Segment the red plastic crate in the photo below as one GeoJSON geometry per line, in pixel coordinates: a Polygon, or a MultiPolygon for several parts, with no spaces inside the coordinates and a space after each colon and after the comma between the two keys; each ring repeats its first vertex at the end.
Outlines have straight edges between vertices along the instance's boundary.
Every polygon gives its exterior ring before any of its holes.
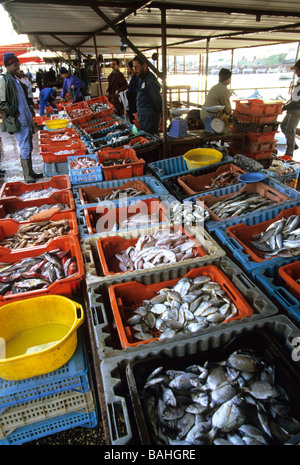
{"type": "Polygon", "coordinates": [[[84,129],[83,128],[84,133],[88,135],[90,134],[97,133],[103,130],[113,126],[117,126],[121,124],[120,123],[116,121],[112,120],[114,121],[108,122],[106,124],[102,126],[103,125],[97,127],[97,125],[88,127],[84,129]]]}
{"type": "Polygon", "coordinates": [[[242,154],[251,158],[255,160],[260,160],[265,159],[272,158],[273,154],[273,149],[266,151],[262,152],[258,151],[259,152],[253,152],[242,149],[240,147],[236,147],[232,142],[230,145],[230,148],[233,154],[242,154]]]}
{"type": "Polygon", "coordinates": [[[18,197],[26,192],[31,191],[38,191],[46,189],[51,187],[56,189],[63,190],[70,190],[72,187],[70,179],[68,175],[59,175],[53,177],[48,181],[27,184],[23,182],[7,182],[2,185],[0,191],[0,198],[18,197]]]}
{"type": "Polygon", "coordinates": [[[274,141],[275,137],[275,135],[279,132],[277,131],[273,131],[275,132],[265,133],[253,133],[249,132],[245,134],[245,141],[248,143],[266,143],[274,141]]]}
{"type": "Polygon", "coordinates": [[[125,219],[128,219],[132,216],[141,212],[150,215],[158,214],[158,222],[167,222],[167,216],[166,207],[156,198],[148,198],[140,201],[135,204],[126,207],[112,208],[108,208],[104,205],[95,206],[83,209],[88,232],[91,235],[98,233],[109,232],[111,231],[115,224],[125,219]]]}
{"type": "Polygon", "coordinates": [[[90,108],[86,103],[85,101],[77,103],[76,103],[69,105],[65,105],[64,107],[67,115],[70,120],[71,120],[72,124],[77,125],[84,123],[92,119],[93,118],[93,114],[90,109],[90,108]],[[80,109],[84,110],[84,114],[81,115],[77,117],[73,117],[72,112],[73,110],[77,110],[80,109]]]}
{"type": "Polygon", "coordinates": [[[247,123],[264,124],[273,123],[277,121],[277,118],[278,114],[266,115],[268,114],[256,115],[248,114],[246,115],[241,113],[236,110],[233,110],[233,115],[236,119],[238,122],[247,123]]]}
{"type": "Polygon", "coordinates": [[[87,148],[81,140],[80,143],[72,144],[70,147],[62,146],[53,148],[51,152],[48,147],[43,146],[39,146],[39,151],[45,163],[56,163],[67,162],[69,156],[81,156],[87,154],[87,148]],[[61,154],[57,153],[62,151],[67,151],[71,153],[65,153],[61,154]]]}
{"type": "MultiPolygon", "coordinates": [[[[109,276],[124,272],[120,270],[119,266],[119,262],[115,255],[122,252],[128,248],[128,247],[133,246],[137,243],[139,237],[129,239],[125,239],[119,236],[113,236],[101,238],[97,240],[97,247],[99,255],[101,265],[103,270],[104,276],[109,276]]],[[[178,227],[178,231],[181,230],[182,234],[186,234],[190,239],[194,241],[196,245],[194,253],[195,253],[195,257],[203,257],[207,254],[204,249],[192,235],[187,231],[182,228],[178,227]]],[[[124,273],[131,273],[129,271],[124,273]]]]}
{"type": "MultiPolygon", "coordinates": [[[[9,237],[14,235],[18,230],[21,225],[32,224],[32,223],[39,224],[39,221],[27,221],[21,223],[12,219],[0,219],[0,242],[9,237]]],[[[70,232],[66,236],[72,235],[73,236],[78,236],[78,229],[77,220],[75,212],[61,212],[53,215],[49,218],[49,221],[54,221],[67,220],[69,224],[70,228],[70,232]]],[[[11,249],[11,253],[13,254],[21,250],[20,249],[11,249]]],[[[9,250],[9,248],[4,246],[0,245],[0,253],[3,248],[9,250]]],[[[33,248],[39,248],[44,247],[44,245],[38,245],[33,248]]],[[[27,250],[30,247],[26,247],[27,250]]],[[[23,247],[22,250],[25,250],[23,247]]]]}
{"type": "Polygon", "coordinates": [[[0,306],[23,299],[44,295],[52,295],[56,294],[71,298],[81,287],[81,282],[85,275],[84,265],[81,253],[80,244],[78,238],[74,236],[64,236],[55,238],[52,242],[43,247],[37,248],[30,248],[13,253],[6,249],[1,249],[0,254],[0,262],[9,264],[20,261],[25,258],[35,257],[52,250],[59,249],[63,251],[69,251],[71,256],[76,257],[77,265],[77,272],[72,276],[57,280],[52,283],[45,289],[40,289],[4,296],[0,295],[0,306]]]}
{"type": "Polygon", "coordinates": [[[85,123],[79,125],[79,129],[85,130],[84,129],[93,127],[100,126],[98,125],[105,122],[109,123],[110,122],[115,122],[117,121],[113,118],[108,116],[109,117],[105,117],[96,122],[95,120],[92,120],[86,123],[85,123]]]}
{"type": "Polygon", "coordinates": [[[142,191],[146,195],[153,195],[153,193],[150,189],[144,182],[139,180],[135,181],[128,181],[121,186],[118,187],[106,188],[101,189],[96,186],[86,186],[78,188],[78,194],[82,205],[98,202],[94,200],[97,196],[101,198],[111,194],[118,189],[122,190],[128,188],[133,188],[142,191]]]}
{"type": "Polygon", "coordinates": [[[112,104],[111,104],[106,96],[100,96],[87,100],[86,102],[89,107],[91,107],[92,104],[97,103],[104,103],[110,106],[108,107],[110,108],[100,111],[96,112],[92,112],[95,119],[108,116],[114,113],[114,108],[112,104]]]}
{"type": "Polygon", "coordinates": [[[110,150],[101,150],[97,152],[97,156],[103,172],[105,180],[108,181],[116,179],[122,179],[129,178],[137,176],[143,176],[144,172],[145,162],[143,159],[139,159],[136,154],[135,150],[122,148],[117,148],[110,150]],[[129,159],[133,162],[119,165],[107,166],[102,165],[104,162],[109,160],[113,158],[116,159],[129,159]]]}
{"type": "Polygon", "coordinates": [[[289,264],[283,266],[279,268],[278,272],[280,277],[284,280],[288,287],[288,288],[293,295],[299,300],[300,300],[300,285],[298,281],[300,277],[300,261],[296,261],[289,264]]]}
{"type": "Polygon", "coordinates": [[[69,208],[62,211],[66,212],[75,211],[75,204],[72,191],[70,190],[61,191],[55,192],[48,197],[30,200],[23,200],[16,197],[4,198],[0,198],[0,220],[10,213],[14,213],[16,210],[20,210],[28,207],[41,206],[45,204],[49,204],[54,205],[58,203],[65,204],[69,206],[69,208]]]}
{"type": "MultiPolygon", "coordinates": [[[[134,281],[118,284],[111,285],[109,288],[109,295],[114,318],[122,348],[133,347],[142,344],[147,344],[152,341],[158,341],[161,332],[155,328],[149,331],[153,338],[143,341],[136,339],[134,335],[135,330],[125,322],[134,314],[134,310],[138,308],[144,300],[149,300],[158,294],[161,289],[175,286],[181,278],[167,281],[146,285],[134,281]]],[[[202,275],[210,277],[212,281],[219,283],[228,296],[238,308],[238,315],[224,321],[224,323],[234,320],[240,320],[246,317],[250,317],[254,312],[243,296],[222,271],[216,265],[208,265],[190,271],[183,277],[191,278],[195,278],[202,275]]]]}
{"type": "Polygon", "coordinates": [[[236,104],[236,110],[241,114],[254,116],[269,115],[276,115],[276,116],[282,112],[282,108],[284,104],[283,102],[277,102],[279,101],[271,102],[265,102],[260,99],[244,99],[240,100],[233,100],[236,104]]]}

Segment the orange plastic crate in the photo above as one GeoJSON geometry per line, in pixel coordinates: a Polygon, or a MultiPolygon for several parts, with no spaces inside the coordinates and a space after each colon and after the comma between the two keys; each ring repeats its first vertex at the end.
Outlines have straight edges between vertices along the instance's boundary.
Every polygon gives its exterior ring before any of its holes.
{"type": "Polygon", "coordinates": [[[0,198],[18,197],[26,192],[31,191],[38,191],[46,189],[51,187],[56,189],[63,190],[70,190],[72,187],[70,179],[68,175],[59,175],[53,177],[48,181],[27,184],[23,182],[7,182],[2,185],[0,191],[0,198]]]}
{"type": "Polygon", "coordinates": [[[297,282],[300,278],[300,261],[296,261],[289,264],[283,266],[279,268],[278,272],[280,277],[284,280],[288,287],[290,291],[296,298],[300,300],[300,286],[299,282],[297,282]]]}
{"type": "Polygon", "coordinates": [[[245,141],[248,143],[266,143],[274,141],[275,137],[275,136],[278,131],[273,131],[275,132],[265,133],[253,133],[249,132],[245,134],[245,141]]]}
{"type": "MultiPolygon", "coordinates": [[[[132,326],[127,325],[127,320],[134,314],[134,310],[138,308],[144,300],[149,300],[157,295],[158,291],[164,288],[175,286],[178,281],[182,278],[146,285],[134,281],[118,284],[111,285],[109,288],[109,296],[115,322],[122,348],[133,347],[143,344],[147,344],[152,341],[158,341],[161,333],[155,328],[149,331],[154,338],[142,341],[135,338],[135,331],[132,326]]],[[[231,299],[238,309],[238,315],[232,318],[228,318],[224,323],[234,320],[241,320],[242,318],[249,317],[253,314],[253,310],[242,295],[222,271],[216,265],[208,265],[190,271],[183,277],[191,278],[195,278],[202,275],[210,277],[212,281],[219,283],[225,291],[228,297],[231,299]]]]}
{"type": "Polygon", "coordinates": [[[45,163],[56,163],[67,162],[69,156],[81,156],[87,154],[87,148],[81,140],[79,143],[73,144],[68,147],[64,146],[52,146],[52,148],[50,151],[49,147],[43,146],[39,146],[39,151],[45,163]],[[63,151],[70,152],[68,153],[58,153],[63,151]]]}
{"type": "Polygon", "coordinates": [[[101,150],[97,152],[97,155],[99,162],[101,165],[105,180],[108,181],[116,179],[122,179],[129,178],[137,176],[143,176],[144,172],[145,162],[143,159],[139,159],[136,154],[135,150],[122,148],[118,148],[110,150],[101,150]],[[109,166],[104,166],[103,163],[111,159],[129,159],[133,161],[125,164],[109,166]]]}
{"type": "Polygon", "coordinates": [[[241,113],[236,110],[233,110],[233,115],[239,123],[240,122],[245,123],[266,124],[276,122],[278,114],[274,114],[270,115],[266,114],[259,115],[247,114],[246,115],[241,113]]]}
{"type": "Polygon", "coordinates": [[[260,99],[244,99],[242,100],[233,100],[236,104],[236,110],[241,114],[254,116],[269,115],[277,115],[282,112],[282,108],[284,104],[283,102],[272,102],[268,103],[260,99]]]}
{"type": "Polygon", "coordinates": [[[166,208],[157,198],[148,198],[140,201],[135,204],[126,207],[112,208],[108,208],[104,205],[95,206],[84,209],[84,214],[89,235],[92,235],[97,233],[110,232],[115,224],[125,219],[128,219],[132,216],[141,212],[150,215],[158,214],[159,218],[158,221],[163,222],[167,221],[166,208]]]}
{"type": "Polygon", "coordinates": [[[83,130],[88,128],[100,126],[98,125],[105,122],[109,123],[110,122],[116,122],[116,120],[111,117],[108,116],[103,118],[98,121],[92,120],[86,123],[80,124],[78,128],[83,130]]]}
{"type": "Polygon", "coordinates": [[[114,108],[112,104],[111,104],[106,96],[100,96],[87,100],[86,102],[87,104],[91,109],[91,105],[95,103],[104,103],[110,106],[109,107],[109,108],[99,111],[93,112],[92,111],[94,119],[108,116],[114,113],[114,108]]]}
{"type": "Polygon", "coordinates": [[[246,156],[255,160],[260,160],[265,159],[272,158],[273,154],[273,149],[266,151],[259,152],[261,151],[254,152],[243,150],[239,147],[237,147],[233,144],[231,142],[230,147],[230,148],[233,154],[242,154],[246,156]]]}
{"type": "Polygon", "coordinates": [[[93,118],[93,114],[90,109],[90,108],[86,103],[84,100],[83,102],[81,102],[69,105],[65,105],[64,107],[67,115],[70,120],[71,120],[72,124],[77,125],[84,123],[92,119],[93,118]],[[72,111],[77,110],[79,110],[77,109],[84,110],[83,114],[77,117],[73,117],[72,111]]]}
{"type": "Polygon", "coordinates": [[[113,126],[117,126],[121,124],[120,123],[116,121],[112,120],[114,121],[108,121],[107,124],[101,125],[96,126],[98,125],[88,127],[83,130],[85,134],[89,135],[90,134],[97,133],[103,130],[113,126]]]}
{"type": "MultiPolygon", "coordinates": [[[[101,264],[103,270],[104,276],[108,276],[113,275],[119,273],[125,273],[120,270],[119,266],[119,262],[115,255],[122,252],[131,246],[134,246],[137,242],[139,238],[125,239],[119,236],[112,236],[108,237],[101,238],[97,240],[97,247],[101,264]]],[[[204,249],[198,242],[188,231],[184,230],[184,228],[180,228],[182,232],[182,234],[186,234],[189,238],[195,242],[196,246],[194,251],[195,257],[202,257],[207,255],[204,249]]]]}
{"type": "MultiPolygon", "coordinates": [[[[94,199],[97,197],[101,198],[111,194],[116,190],[120,189],[121,190],[128,188],[133,188],[142,191],[146,195],[151,195],[153,194],[149,187],[143,182],[139,180],[135,181],[128,181],[121,186],[117,187],[107,188],[102,189],[96,186],[84,186],[78,188],[78,194],[82,205],[98,202],[94,199]]],[[[130,197],[127,198],[130,199],[130,197]]]]}
{"type": "Polygon", "coordinates": [[[81,287],[81,282],[85,275],[84,265],[81,253],[80,244],[78,238],[74,236],[65,236],[55,238],[52,242],[45,246],[40,248],[32,248],[13,253],[5,248],[0,251],[0,262],[9,264],[20,261],[25,258],[35,257],[52,250],[59,249],[63,251],[69,251],[71,256],[76,257],[77,267],[77,272],[72,276],[57,280],[52,283],[45,289],[40,289],[13,294],[5,296],[0,295],[0,306],[12,302],[38,296],[47,295],[52,295],[56,294],[71,298],[81,287]]]}

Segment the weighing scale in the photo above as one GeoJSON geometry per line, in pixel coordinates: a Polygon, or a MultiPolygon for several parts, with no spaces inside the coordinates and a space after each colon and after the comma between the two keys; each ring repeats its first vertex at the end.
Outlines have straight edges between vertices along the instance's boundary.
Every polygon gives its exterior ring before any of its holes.
{"type": "Polygon", "coordinates": [[[187,119],[181,119],[182,114],[186,114],[190,111],[189,110],[188,108],[175,108],[169,110],[173,117],[174,118],[172,122],[169,130],[168,135],[172,137],[185,137],[187,134],[187,119]]]}
{"type": "Polygon", "coordinates": [[[225,125],[225,124],[220,117],[221,115],[222,110],[224,110],[225,106],[223,105],[215,105],[217,106],[205,107],[204,108],[209,114],[210,115],[206,117],[205,122],[205,131],[209,133],[215,133],[219,134],[223,132],[225,125]]]}

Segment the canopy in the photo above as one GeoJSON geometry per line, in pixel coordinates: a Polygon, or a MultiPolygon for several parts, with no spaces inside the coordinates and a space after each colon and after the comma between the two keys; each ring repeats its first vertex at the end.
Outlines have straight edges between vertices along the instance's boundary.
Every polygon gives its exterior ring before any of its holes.
{"type": "Polygon", "coordinates": [[[44,59],[47,58],[54,58],[57,56],[51,52],[34,50],[20,55],[19,54],[18,58],[21,64],[32,62],[37,63],[44,63],[44,59]]]}
{"type": "Polygon", "coordinates": [[[6,45],[0,45],[0,65],[2,66],[4,65],[3,60],[3,55],[4,53],[9,51],[14,53],[18,57],[28,51],[28,49],[32,48],[32,46],[29,42],[27,43],[12,44],[6,45]]]}

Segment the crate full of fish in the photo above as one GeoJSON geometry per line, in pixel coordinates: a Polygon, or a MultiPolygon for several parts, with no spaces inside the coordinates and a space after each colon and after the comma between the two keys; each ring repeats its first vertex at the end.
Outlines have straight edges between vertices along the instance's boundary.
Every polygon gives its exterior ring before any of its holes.
{"type": "Polygon", "coordinates": [[[138,158],[135,150],[122,148],[122,149],[105,150],[101,150],[97,152],[97,156],[103,172],[105,181],[109,181],[115,179],[124,179],[144,175],[145,162],[142,158],[138,158]]]}
{"type": "Polygon", "coordinates": [[[82,279],[84,278],[84,267],[78,238],[74,236],[66,236],[64,237],[56,237],[49,244],[36,248],[31,248],[14,251],[5,249],[1,249],[0,254],[1,261],[0,270],[0,306],[25,298],[54,294],[58,294],[71,298],[74,293],[80,289],[82,279]]]}
{"type": "Polygon", "coordinates": [[[295,189],[296,189],[299,177],[300,167],[299,163],[286,163],[281,160],[275,159],[270,165],[267,170],[263,170],[268,176],[274,178],[295,189]]]}
{"type": "Polygon", "coordinates": [[[290,258],[300,256],[300,206],[297,206],[285,209],[269,220],[258,223],[252,224],[247,220],[243,223],[232,225],[225,228],[220,228],[215,231],[218,238],[233,252],[235,257],[242,265],[245,270],[251,273],[263,264],[268,262],[271,265],[285,258],[290,258]]]}
{"type": "MultiPolygon", "coordinates": [[[[221,328],[234,327],[238,328],[246,322],[268,317],[278,314],[278,308],[238,266],[225,255],[218,258],[208,257],[200,263],[195,261],[188,264],[183,262],[181,267],[161,268],[153,269],[152,273],[137,274],[133,277],[125,273],[108,281],[104,280],[99,280],[88,286],[88,294],[89,304],[86,309],[91,331],[92,345],[97,348],[97,356],[102,360],[108,357],[117,357],[122,354],[131,353],[145,349],[152,350],[157,346],[161,346],[175,339],[179,340],[192,337],[217,330],[221,328]],[[110,286],[136,283],[137,289],[143,285],[146,289],[163,289],[162,283],[171,282],[177,283],[192,271],[199,274],[198,269],[216,266],[221,275],[231,282],[231,287],[224,286],[217,297],[227,300],[225,305],[232,302],[233,296],[230,290],[233,286],[251,308],[251,315],[241,319],[232,319],[224,325],[222,321],[211,323],[205,317],[195,316],[193,322],[191,312],[199,301],[200,294],[204,296],[204,300],[208,299],[207,290],[203,294],[195,292],[196,286],[190,287],[191,291],[179,297],[176,293],[170,294],[175,298],[186,300],[181,310],[185,311],[185,322],[189,327],[189,331],[180,329],[181,312],[175,314],[170,307],[171,314],[154,315],[161,330],[154,333],[157,337],[163,328],[167,329],[167,323],[174,326],[164,333],[164,337],[160,339],[149,337],[149,333],[153,332],[143,321],[139,323],[132,321],[135,325],[135,329],[131,326],[126,327],[126,316],[136,307],[126,306],[121,308],[119,299],[115,302],[119,307],[121,317],[125,324],[125,335],[128,341],[135,333],[140,339],[140,341],[149,339],[147,343],[133,344],[123,348],[120,339],[113,313],[109,292],[110,286]]],[[[172,299],[174,312],[180,306],[172,299]]],[[[151,314],[146,319],[151,326],[151,314]]],[[[135,292],[131,295],[133,303],[135,298],[135,292]]],[[[202,310],[205,305],[209,307],[209,303],[202,305],[202,310]]],[[[151,303],[147,302],[148,311],[151,303]]],[[[214,293],[208,294],[213,298],[214,293]]],[[[156,300],[161,297],[157,294],[156,300]]],[[[221,318],[216,315],[215,319],[221,318]]],[[[211,300],[212,305],[215,300],[211,300]]]]}
{"type": "Polygon", "coordinates": [[[82,131],[88,130],[92,129],[92,132],[97,128],[102,126],[103,127],[114,122],[119,123],[114,117],[110,116],[102,118],[94,118],[91,120],[85,123],[78,125],[77,131],[81,134],[81,130],[82,131]]]}
{"type": "Polygon", "coordinates": [[[275,211],[278,206],[282,206],[288,208],[299,204],[300,198],[300,194],[295,190],[272,178],[268,178],[266,183],[260,182],[249,184],[242,184],[240,183],[199,195],[195,195],[184,200],[184,202],[188,202],[192,201],[202,204],[209,214],[209,218],[206,222],[206,227],[210,230],[215,229],[226,224],[228,226],[236,223],[235,219],[245,219],[251,216],[259,215],[263,208],[264,212],[271,210],[275,211]]]}
{"type": "Polygon", "coordinates": [[[144,197],[158,195],[168,196],[169,194],[166,188],[153,176],[144,176],[140,177],[117,180],[105,181],[91,185],[83,185],[73,186],[74,200],[77,208],[83,208],[87,206],[97,206],[97,204],[105,202],[112,203],[116,203],[122,201],[130,200],[134,198],[144,197]]]}
{"type": "Polygon", "coordinates": [[[90,123],[90,124],[85,123],[87,124],[81,125],[80,124],[79,129],[81,132],[82,130],[85,135],[89,135],[91,133],[95,133],[104,134],[114,128],[121,125],[122,124],[118,121],[110,117],[106,117],[99,120],[96,124],[93,119],[90,123]]]}
{"type": "Polygon", "coordinates": [[[32,183],[27,184],[23,182],[6,182],[1,186],[0,193],[0,198],[17,197],[24,200],[35,199],[43,197],[48,197],[54,192],[64,190],[70,190],[72,186],[70,181],[69,176],[63,175],[53,177],[48,181],[32,183]]]}
{"type": "Polygon", "coordinates": [[[100,366],[107,413],[106,419],[111,445],[133,444],[138,445],[170,445],[174,446],[217,445],[275,445],[292,443],[299,432],[299,409],[298,405],[299,385],[299,363],[292,357],[295,347],[291,342],[298,334],[297,327],[285,316],[275,316],[240,325],[239,329],[232,327],[180,341],[175,341],[153,348],[105,359],[100,366]],[[123,428],[115,428],[120,411],[124,423],[123,428]],[[118,387],[118,392],[109,388],[112,384],[118,387]]]}
{"type": "Polygon", "coordinates": [[[61,211],[68,212],[75,210],[75,203],[71,190],[66,190],[64,191],[54,192],[48,197],[29,200],[25,200],[14,197],[0,199],[0,219],[13,219],[19,222],[43,220],[51,218],[56,213],[61,211]]]}
{"type": "Polygon", "coordinates": [[[78,125],[86,122],[91,120],[93,118],[93,114],[90,108],[86,103],[87,102],[83,101],[81,102],[68,105],[65,105],[65,111],[67,115],[67,116],[71,121],[73,125],[78,125]]]}
{"type": "Polygon", "coordinates": [[[114,108],[112,104],[111,104],[106,96],[97,96],[99,97],[92,98],[86,101],[87,106],[89,107],[92,112],[94,118],[99,118],[106,117],[113,114],[114,112],[114,108]]]}
{"type": "Polygon", "coordinates": [[[69,156],[81,156],[87,154],[87,148],[84,143],[80,139],[75,143],[71,144],[68,146],[53,147],[51,150],[47,147],[41,146],[39,148],[39,152],[43,159],[44,163],[56,163],[67,162],[69,156]]]}
{"type": "Polygon", "coordinates": [[[54,214],[49,220],[42,221],[26,222],[20,223],[12,219],[2,219],[0,222],[0,249],[5,248],[14,251],[31,247],[40,247],[57,237],[67,235],[78,236],[78,228],[76,216],[75,212],[62,212],[54,214]]]}
{"type": "Polygon", "coordinates": [[[39,130],[38,133],[38,138],[39,144],[45,143],[53,144],[51,143],[57,144],[71,141],[79,138],[77,131],[72,127],[68,128],[58,129],[57,130],[49,132],[48,130],[39,130]]]}
{"type": "Polygon", "coordinates": [[[95,182],[99,182],[103,180],[103,173],[102,168],[99,163],[96,155],[92,154],[82,156],[72,156],[68,157],[68,166],[70,179],[72,184],[81,184],[95,182]]]}
{"type": "Polygon", "coordinates": [[[177,181],[181,186],[184,193],[190,196],[203,191],[212,190],[230,185],[235,184],[239,182],[239,176],[246,172],[232,163],[227,165],[223,165],[213,172],[201,175],[189,174],[184,176],[178,177],[177,181]]]}
{"type": "Polygon", "coordinates": [[[278,116],[282,112],[282,108],[284,103],[280,101],[275,101],[265,102],[260,99],[245,99],[241,100],[234,100],[236,109],[240,113],[246,115],[260,116],[263,115],[273,115],[278,116]]]}

